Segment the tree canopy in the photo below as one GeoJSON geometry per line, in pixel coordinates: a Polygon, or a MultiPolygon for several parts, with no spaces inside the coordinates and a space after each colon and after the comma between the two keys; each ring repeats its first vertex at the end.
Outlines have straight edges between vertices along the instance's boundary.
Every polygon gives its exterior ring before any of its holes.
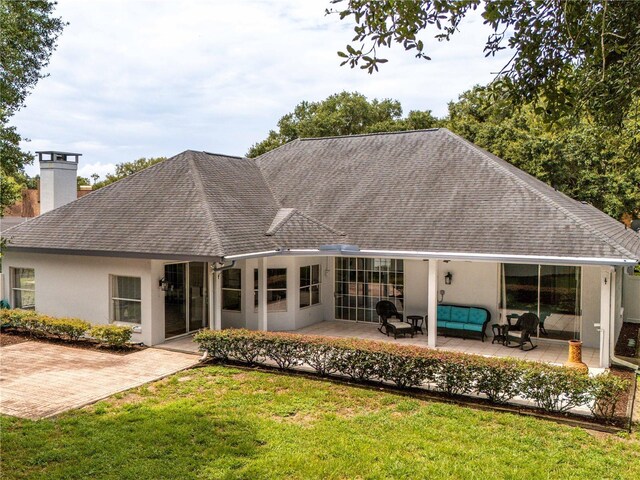
{"type": "Polygon", "coordinates": [[[271,130],[265,139],[253,145],[247,153],[247,157],[256,157],[297,138],[347,135],[356,134],[420,129],[434,127],[438,120],[428,111],[410,111],[406,118],[402,118],[402,108],[399,101],[390,99],[379,100],[375,99],[370,101],[360,93],[343,91],[318,102],[303,101],[296,106],[293,111],[281,117],[277,124],[278,130],[271,130]]]}
{"type": "Polygon", "coordinates": [[[592,0],[419,0],[413,1],[331,0],[334,7],[326,12],[338,14],[341,20],[355,21],[353,43],[337,54],[352,68],[359,66],[371,73],[388,60],[380,56],[380,49],[397,43],[420,58],[429,60],[428,37],[441,41],[450,39],[470,11],[482,8],[482,16],[492,32],[487,38],[484,50],[486,55],[493,55],[507,47],[512,49],[513,56],[498,75],[493,87],[515,105],[534,102],[546,121],[586,112],[599,122],[618,127],[629,120],[639,125],[640,113],[634,100],[640,92],[640,1],[592,0]]]}
{"type": "Polygon", "coordinates": [[[107,174],[105,179],[101,181],[97,181],[99,177],[95,174],[91,176],[94,181],[93,190],[101,188],[142,170],[167,159],[165,157],[147,158],[143,157],[136,160],[127,162],[123,162],[116,165],[114,174],[107,174]]]}
{"type": "Polygon", "coordinates": [[[49,63],[50,56],[56,46],[56,41],[65,25],[62,19],[52,16],[56,3],[48,0],[34,0],[24,1],[0,0],[0,93],[0,134],[1,182],[2,194],[0,200],[0,213],[6,206],[15,202],[19,196],[20,185],[16,177],[23,172],[24,165],[31,163],[33,159],[30,154],[21,150],[19,144],[23,139],[14,126],[9,126],[9,119],[23,107],[26,98],[39,79],[45,76],[42,71],[49,63]]]}

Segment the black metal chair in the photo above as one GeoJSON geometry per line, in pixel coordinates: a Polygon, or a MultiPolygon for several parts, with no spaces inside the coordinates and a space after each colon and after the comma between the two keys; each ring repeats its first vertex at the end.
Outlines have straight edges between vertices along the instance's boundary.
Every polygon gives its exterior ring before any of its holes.
{"type": "Polygon", "coordinates": [[[515,324],[512,324],[511,318],[507,317],[508,323],[506,327],[506,346],[513,348],[519,348],[524,351],[528,351],[537,348],[537,345],[533,344],[531,337],[536,335],[538,327],[540,322],[538,316],[531,312],[527,312],[519,316],[515,324]],[[528,342],[532,347],[525,350],[524,346],[528,342]],[[512,340],[517,345],[511,345],[512,340]]]}
{"type": "Polygon", "coordinates": [[[397,310],[395,305],[391,302],[387,300],[381,300],[376,305],[376,311],[379,317],[380,324],[379,331],[389,336],[390,332],[392,332],[396,340],[398,334],[410,334],[413,339],[414,333],[414,329],[412,325],[403,321],[403,316],[397,310]]]}

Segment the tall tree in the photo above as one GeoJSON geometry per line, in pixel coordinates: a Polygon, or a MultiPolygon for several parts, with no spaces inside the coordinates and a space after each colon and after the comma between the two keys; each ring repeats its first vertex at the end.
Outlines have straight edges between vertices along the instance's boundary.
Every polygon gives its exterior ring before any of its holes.
{"type": "Polygon", "coordinates": [[[427,39],[430,35],[438,41],[449,40],[458,29],[462,20],[471,10],[482,9],[482,16],[493,32],[488,36],[484,49],[486,55],[493,55],[507,47],[512,48],[513,56],[499,74],[495,85],[498,91],[516,105],[535,102],[547,121],[583,112],[593,115],[598,122],[618,127],[629,121],[640,125],[640,113],[634,100],[640,91],[640,1],[606,0],[431,0],[397,1],[361,0],[330,0],[334,7],[326,13],[337,13],[341,20],[355,21],[353,43],[337,54],[345,59],[342,63],[374,72],[387,60],[379,56],[380,49],[397,43],[420,58],[429,59],[427,39]]]}
{"type": "Polygon", "coordinates": [[[105,180],[97,181],[99,177],[97,174],[91,176],[94,180],[93,190],[101,188],[142,170],[167,159],[164,157],[148,158],[143,157],[136,160],[128,162],[123,162],[116,165],[115,172],[114,174],[107,174],[105,180]]]}
{"type": "Polygon", "coordinates": [[[399,101],[388,99],[381,100],[375,99],[370,101],[360,93],[341,92],[330,96],[323,101],[315,102],[304,101],[298,104],[293,111],[280,118],[277,131],[271,130],[266,139],[253,145],[247,153],[247,157],[255,157],[297,138],[331,136],[418,129],[435,127],[437,120],[429,111],[411,111],[406,118],[402,118],[402,108],[399,101]]]}
{"type": "Polygon", "coordinates": [[[7,204],[14,203],[19,193],[15,177],[22,172],[24,165],[33,162],[30,154],[21,150],[19,144],[22,138],[14,126],[9,126],[9,120],[24,104],[26,98],[38,81],[46,75],[41,71],[48,65],[51,54],[56,46],[56,41],[66,23],[53,15],[56,2],[45,0],[0,0],[0,146],[2,195],[0,199],[0,213],[7,204]]]}

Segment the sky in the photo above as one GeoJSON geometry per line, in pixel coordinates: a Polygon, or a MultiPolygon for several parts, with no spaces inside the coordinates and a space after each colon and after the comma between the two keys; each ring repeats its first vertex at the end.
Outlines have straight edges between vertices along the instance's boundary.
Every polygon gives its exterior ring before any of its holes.
{"type": "MultiPolygon", "coordinates": [[[[275,129],[278,119],[303,100],[318,101],[343,90],[360,92],[370,98],[390,98],[400,100],[406,115],[410,110],[430,110],[439,117],[447,113],[447,103],[475,84],[488,84],[510,56],[508,52],[494,58],[484,56],[483,47],[490,30],[477,12],[465,19],[451,42],[441,42],[423,36],[431,61],[420,60],[396,45],[381,55],[390,60],[375,74],[342,66],[336,52],[343,49],[353,36],[353,22],[340,20],[336,15],[324,15],[330,0],[171,0],[58,0],[56,14],[68,22],[45,72],[50,75],[39,82],[11,123],[30,141],[22,145],[27,151],[54,150],[82,153],[78,174],[84,176],[113,172],[115,164],[143,157],[171,156],[189,149],[243,156],[251,145],[265,138],[270,129],[275,129]]],[[[26,169],[31,176],[38,173],[37,161],[26,169]]]]}

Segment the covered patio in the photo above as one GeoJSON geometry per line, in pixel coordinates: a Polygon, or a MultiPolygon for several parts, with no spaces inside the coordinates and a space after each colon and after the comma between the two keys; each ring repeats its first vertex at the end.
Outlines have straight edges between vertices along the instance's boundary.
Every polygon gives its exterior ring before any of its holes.
{"type": "MultiPolygon", "coordinates": [[[[566,343],[549,342],[543,340],[534,342],[538,347],[530,351],[522,351],[517,348],[508,348],[498,343],[492,344],[490,340],[481,341],[474,339],[438,336],[436,349],[440,350],[462,352],[472,354],[501,357],[510,357],[555,364],[561,364],[566,361],[568,353],[568,347],[566,343]]],[[[408,336],[395,339],[391,336],[387,337],[379,332],[375,323],[340,321],[322,321],[298,330],[292,333],[344,338],[355,338],[398,343],[404,345],[415,345],[429,349],[427,335],[416,334],[413,338],[408,336]]],[[[193,336],[189,335],[166,341],[157,348],[190,353],[198,353],[198,347],[193,341],[193,336]]],[[[592,369],[599,367],[599,354],[598,349],[583,347],[583,361],[592,369]]]]}

